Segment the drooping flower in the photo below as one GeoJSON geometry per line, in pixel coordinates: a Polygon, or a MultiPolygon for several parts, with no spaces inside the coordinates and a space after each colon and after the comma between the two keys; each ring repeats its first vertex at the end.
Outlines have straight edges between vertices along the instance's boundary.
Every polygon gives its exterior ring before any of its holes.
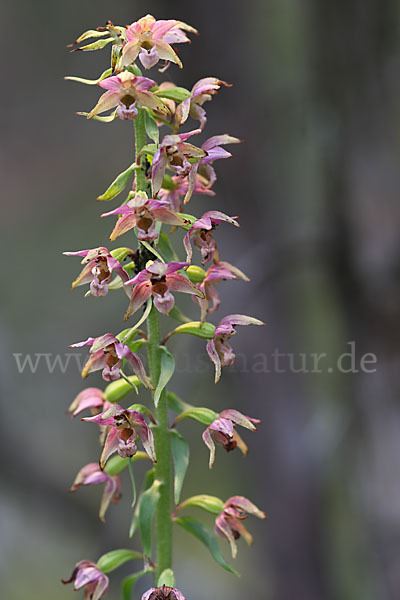
{"type": "Polygon", "coordinates": [[[84,600],[98,600],[106,595],[109,589],[109,578],[97,568],[97,566],[94,562],[87,560],[82,560],[76,564],[71,577],[67,580],[61,580],[63,584],[74,583],[74,590],[76,591],[84,587],[85,589],[85,593],[84,600]]]}
{"type": "Polygon", "coordinates": [[[251,535],[244,526],[242,521],[246,519],[248,513],[262,519],[266,518],[265,513],[259,509],[250,501],[246,498],[241,496],[234,496],[227,500],[224,505],[224,509],[216,519],[214,529],[216,534],[220,537],[227,539],[230,544],[233,558],[237,556],[237,549],[236,540],[243,536],[249,546],[253,540],[251,535]]]}
{"type": "Polygon", "coordinates": [[[142,596],[142,600],[185,600],[185,598],[181,592],[177,589],[173,588],[163,585],[162,587],[152,588],[145,592],[142,596]]]}
{"type": "Polygon", "coordinates": [[[103,469],[108,459],[114,452],[118,452],[119,456],[126,458],[134,456],[137,451],[136,439],[139,437],[147,454],[152,461],[156,463],[156,459],[153,433],[147,424],[143,416],[140,412],[129,409],[124,409],[118,405],[114,404],[106,411],[93,417],[84,418],[83,421],[92,422],[96,423],[101,426],[107,426],[109,429],[100,459],[100,467],[103,469]]]}
{"type": "Polygon", "coordinates": [[[132,279],[125,283],[126,286],[132,284],[134,285],[130,303],[124,319],[126,320],[141,306],[152,296],[155,306],[160,313],[164,314],[168,314],[173,307],[175,302],[174,297],[171,292],[180,292],[194,294],[203,298],[203,293],[192,284],[186,276],[176,272],[189,265],[187,263],[175,262],[165,264],[158,261],[154,261],[132,279]]]}
{"type": "Polygon", "coordinates": [[[169,203],[164,200],[160,200],[148,199],[147,195],[143,192],[137,192],[134,197],[125,204],[114,210],[100,215],[103,217],[113,215],[118,215],[119,217],[115,226],[110,236],[110,240],[114,241],[118,237],[137,226],[137,234],[138,240],[150,242],[158,238],[158,233],[155,228],[156,221],[172,225],[181,225],[185,224],[185,220],[175,213],[170,207],[169,203]]]}
{"type": "Polygon", "coordinates": [[[191,91],[191,96],[178,105],[175,114],[175,121],[178,127],[185,123],[189,116],[189,114],[192,118],[200,121],[200,129],[203,130],[207,121],[205,108],[204,110],[203,105],[206,101],[211,100],[213,95],[217,94],[221,86],[231,87],[231,84],[214,77],[208,77],[199,80],[193,87],[191,91]]]}
{"type": "Polygon", "coordinates": [[[248,450],[246,445],[235,430],[235,423],[252,431],[256,431],[255,424],[261,423],[260,420],[248,417],[235,410],[228,409],[221,412],[218,418],[206,428],[202,435],[202,439],[210,451],[209,467],[212,468],[215,458],[215,446],[214,442],[222,445],[227,452],[234,450],[237,445],[245,456],[248,450]]]}
{"type": "Polygon", "coordinates": [[[143,66],[148,69],[158,63],[160,59],[176,63],[181,69],[183,65],[170,44],[190,42],[184,31],[186,31],[197,34],[197,30],[190,26],[180,21],[174,20],[156,20],[152,15],[148,14],[132,24],[127,28],[126,35],[126,44],[124,45],[120,62],[121,67],[127,66],[133,63],[138,56],[143,66]]]}
{"type": "Polygon", "coordinates": [[[249,279],[241,270],[227,262],[223,261],[219,261],[211,265],[208,269],[205,277],[202,283],[198,284],[199,289],[203,292],[205,297],[202,299],[195,297],[192,298],[200,305],[201,311],[201,322],[205,320],[207,314],[216,311],[220,305],[219,295],[215,287],[220,281],[229,279],[232,280],[242,279],[245,281],[249,281],[249,279]]]}
{"type": "MultiPolygon", "coordinates": [[[[181,211],[183,203],[183,199],[189,188],[188,177],[182,178],[177,176],[171,177],[172,183],[171,188],[161,188],[159,191],[160,198],[168,202],[172,210],[179,212],[181,211]]],[[[215,192],[210,188],[206,179],[197,173],[193,193],[215,196],[215,192]]]]}
{"type": "MultiPolygon", "coordinates": [[[[155,197],[160,189],[162,184],[167,165],[180,177],[185,177],[192,173],[194,165],[189,161],[194,159],[198,161],[206,156],[206,151],[187,142],[186,140],[193,135],[200,133],[200,128],[186,133],[168,135],[164,136],[159,148],[154,155],[152,165],[152,184],[153,196],[155,197]]],[[[189,186],[195,186],[195,178],[192,184],[189,176],[189,186]]]]}
{"type": "Polygon", "coordinates": [[[238,325],[264,325],[263,322],[255,318],[238,314],[235,314],[224,317],[216,328],[213,338],[207,344],[207,352],[215,367],[215,384],[219,381],[221,374],[221,367],[233,365],[235,355],[228,341],[230,337],[236,333],[235,327],[238,325]]]}
{"type": "Polygon", "coordinates": [[[87,409],[91,409],[92,413],[95,414],[99,412],[106,405],[111,404],[105,401],[104,393],[101,389],[92,387],[83,390],[79,393],[69,407],[67,412],[72,414],[73,417],[75,417],[80,413],[87,409]]]}
{"type": "Polygon", "coordinates": [[[80,470],[77,475],[72,486],[69,491],[72,492],[76,491],[80,486],[105,483],[104,491],[100,506],[99,517],[101,521],[105,522],[105,514],[111,502],[118,502],[121,496],[121,480],[117,475],[111,476],[101,470],[98,463],[89,463],[80,470]]]}
{"type": "Polygon", "coordinates": [[[89,373],[102,369],[102,376],[105,381],[113,381],[120,378],[120,371],[124,359],[129,362],[140,381],[147,387],[151,388],[151,384],[150,380],[146,374],[143,364],[139,356],[131,351],[128,346],[119,341],[113,334],[108,333],[96,338],[88,338],[87,340],[70,345],[71,348],[82,347],[86,345],[90,346],[90,357],[83,368],[82,373],[82,378],[86,378],[89,373]]]}
{"type": "Polygon", "coordinates": [[[122,119],[132,119],[138,115],[136,104],[140,107],[146,107],[161,113],[165,115],[169,113],[169,108],[164,102],[153,93],[149,91],[155,84],[154,80],[144,77],[136,76],[128,71],[123,71],[117,75],[109,77],[99,82],[99,86],[107,90],[100,98],[97,104],[90,112],[86,118],[90,118],[118,106],[117,115],[122,119]]]}
{"type": "Polygon", "coordinates": [[[200,250],[202,257],[202,265],[212,260],[216,249],[216,245],[211,233],[217,225],[223,222],[227,222],[237,227],[240,227],[236,220],[239,217],[231,217],[219,211],[207,211],[201,218],[196,220],[195,222],[186,234],[183,241],[187,255],[186,259],[190,264],[192,257],[191,237],[192,239],[194,236],[194,245],[200,250]]]}
{"type": "Polygon", "coordinates": [[[93,249],[74,252],[64,252],[63,254],[69,256],[79,256],[83,257],[82,263],[84,267],[79,275],[72,284],[72,289],[85,284],[90,283],[90,291],[93,296],[105,296],[108,292],[108,284],[111,282],[114,272],[120,277],[123,282],[127,281],[129,277],[127,273],[121,266],[118,260],[113,257],[106,247],[99,247],[93,249]]]}

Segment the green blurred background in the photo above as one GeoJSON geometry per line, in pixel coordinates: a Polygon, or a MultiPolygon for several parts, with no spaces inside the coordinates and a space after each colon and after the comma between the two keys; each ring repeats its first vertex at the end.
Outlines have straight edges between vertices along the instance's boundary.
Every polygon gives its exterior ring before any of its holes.
{"type": "MultiPolygon", "coordinates": [[[[218,411],[231,406],[264,420],[258,434],[245,436],[251,448],[247,459],[218,450],[215,469],[209,474],[200,426],[185,424],[181,429],[192,445],[192,464],[183,494],[246,495],[267,512],[266,522],[248,521],[256,543],[248,550],[241,542],[236,566],[243,576],[238,580],[219,569],[198,542],[176,531],[176,570],[179,586],[189,600],[209,598],[288,600],[396,600],[400,586],[400,411],[398,401],[399,375],[399,130],[400,5],[397,0],[298,0],[165,2],[17,0],[3,3],[1,184],[3,195],[0,341],[1,409],[0,575],[2,598],[44,600],[76,597],[59,583],[82,557],[94,560],[113,547],[128,547],[127,524],[130,516],[128,480],[120,507],[111,507],[104,527],[96,518],[100,489],[82,489],[71,497],[66,492],[80,466],[98,458],[97,429],[65,416],[65,410],[82,386],[77,368],[49,373],[42,362],[34,373],[18,373],[14,353],[65,353],[69,343],[108,331],[119,331],[126,300],[122,294],[84,300],[82,291],[70,292],[70,282],[78,272],[78,260],[63,258],[61,251],[101,246],[109,233],[111,221],[97,218],[103,210],[94,200],[132,160],[132,131],[129,124],[87,122],[73,113],[93,107],[99,90],[62,81],[65,74],[95,77],[104,70],[109,52],[70,54],[65,47],[83,31],[111,20],[124,26],[151,11],[157,18],[179,18],[199,28],[201,36],[177,49],[185,67],[182,72],[172,66],[163,77],[190,88],[201,77],[213,75],[235,84],[207,105],[209,135],[228,132],[247,141],[233,150],[234,158],[217,164],[216,199],[194,197],[191,209],[198,214],[213,207],[241,217],[240,231],[222,226],[217,235],[224,258],[245,270],[253,283],[232,282],[220,287],[224,304],[212,321],[236,311],[266,319],[268,328],[244,328],[232,342],[240,356],[215,388],[202,340],[175,340],[179,369],[170,385],[188,402],[209,404],[218,411]],[[377,355],[376,371],[300,373],[275,368],[271,355],[276,349],[284,354],[325,353],[332,365],[353,340],[357,359],[367,352],[377,355]],[[260,353],[268,357],[268,371],[259,367],[260,353]]],[[[101,384],[100,376],[93,375],[89,385],[101,384]]],[[[135,599],[146,587],[145,580],[137,589],[135,599]]],[[[190,301],[182,306],[196,314],[190,301]]],[[[109,598],[119,597],[116,585],[109,598]]]]}

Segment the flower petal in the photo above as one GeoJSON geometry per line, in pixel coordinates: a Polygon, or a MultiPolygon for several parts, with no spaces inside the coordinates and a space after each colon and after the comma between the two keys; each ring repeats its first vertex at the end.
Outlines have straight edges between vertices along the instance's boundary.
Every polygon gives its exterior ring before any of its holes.
{"type": "Polygon", "coordinates": [[[204,298],[203,292],[194,285],[188,278],[183,275],[179,273],[173,273],[166,276],[167,283],[170,290],[179,292],[192,294],[197,296],[200,298],[204,298]]]}
{"type": "Polygon", "coordinates": [[[125,321],[148,300],[152,294],[152,286],[150,281],[145,281],[138,284],[134,287],[129,305],[124,317],[125,321]]]}
{"type": "Polygon", "coordinates": [[[214,363],[215,367],[215,382],[216,384],[219,380],[221,376],[221,363],[220,358],[216,350],[215,345],[214,339],[211,339],[207,344],[206,349],[209,356],[212,362],[214,363]]]}
{"type": "Polygon", "coordinates": [[[98,114],[106,111],[111,109],[118,105],[119,101],[119,92],[113,91],[110,90],[103,94],[96,105],[89,113],[86,117],[89,119],[98,114]]]}

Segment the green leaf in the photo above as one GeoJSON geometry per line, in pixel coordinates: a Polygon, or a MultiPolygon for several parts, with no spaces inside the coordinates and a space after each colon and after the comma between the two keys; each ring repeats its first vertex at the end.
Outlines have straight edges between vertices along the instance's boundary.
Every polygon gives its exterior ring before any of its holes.
{"type": "Polygon", "coordinates": [[[202,323],[198,321],[191,321],[191,322],[183,324],[178,327],[168,334],[168,339],[175,334],[187,334],[196,336],[205,339],[212,339],[215,332],[215,326],[207,322],[202,323]]]}
{"type": "Polygon", "coordinates": [[[171,445],[174,468],[174,495],[175,503],[178,504],[184,480],[187,470],[189,464],[190,452],[189,446],[183,436],[175,430],[170,430],[171,438],[171,445]]]}
{"type": "Polygon", "coordinates": [[[217,497],[204,494],[200,494],[189,498],[182,502],[177,508],[175,512],[176,513],[184,508],[189,507],[196,507],[201,508],[206,511],[212,514],[219,515],[224,509],[224,502],[217,497]]]}
{"type": "Polygon", "coordinates": [[[209,531],[199,520],[191,517],[178,517],[173,520],[189,533],[201,541],[206,546],[217,563],[226,570],[238,576],[237,571],[225,561],[222,554],[219,546],[214,534],[209,531]]]}
{"type": "Polygon", "coordinates": [[[179,103],[186,99],[191,97],[191,92],[186,89],[182,87],[172,87],[161,90],[158,90],[154,93],[161,98],[169,99],[179,103]]]}
{"type": "Polygon", "coordinates": [[[158,242],[158,247],[160,251],[165,258],[167,262],[178,261],[178,257],[173,248],[171,244],[169,236],[164,232],[160,232],[158,242]]]}
{"type": "Polygon", "coordinates": [[[168,392],[167,395],[168,404],[169,408],[178,414],[182,412],[190,409],[194,407],[193,406],[187,403],[186,403],[175,394],[171,392],[168,392]]]}
{"type": "Polygon", "coordinates": [[[175,367],[175,362],[174,358],[165,346],[160,346],[160,351],[162,352],[161,361],[161,367],[159,379],[154,393],[154,403],[156,407],[157,407],[162,392],[174,373],[175,367]]]}
{"type": "Polygon", "coordinates": [[[185,418],[190,418],[195,420],[207,426],[211,425],[219,416],[216,412],[208,408],[204,407],[193,407],[189,409],[182,411],[178,416],[175,421],[175,424],[185,418]]]}
{"type": "Polygon", "coordinates": [[[141,244],[150,252],[163,263],[165,263],[165,261],[161,255],[151,244],[146,241],[141,241],[141,244]]]}
{"type": "Polygon", "coordinates": [[[126,170],[119,174],[116,178],[102,195],[97,198],[97,200],[102,201],[107,201],[111,200],[121,193],[126,186],[130,177],[133,173],[137,164],[135,162],[126,169],[126,170]]]}
{"type": "Polygon", "coordinates": [[[120,262],[120,263],[128,257],[128,256],[133,254],[133,250],[131,248],[125,247],[121,247],[115,249],[110,252],[111,256],[120,262]]]}
{"type": "Polygon", "coordinates": [[[150,488],[142,494],[139,506],[139,525],[144,554],[147,556],[151,556],[152,541],[151,542],[152,532],[152,523],[154,514],[160,495],[159,489],[161,485],[161,481],[155,480],[150,488]]]}
{"type": "Polygon", "coordinates": [[[166,568],[161,574],[159,578],[157,583],[157,587],[161,587],[164,585],[171,588],[175,588],[175,578],[173,570],[169,568],[166,568]]]}
{"type": "Polygon", "coordinates": [[[142,153],[153,155],[157,150],[157,147],[155,143],[149,143],[151,144],[146,144],[146,145],[142,147],[141,152],[142,153]]]}
{"type": "MultiPolygon", "coordinates": [[[[90,119],[106,123],[112,122],[116,117],[116,111],[113,111],[110,115],[104,116],[95,115],[90,119]]],[[[87,117],[88,117],[89,113],[80,111],[75,114],[82,116],[87,117]]]]}
{"type": "Polygon", "coordinates": [[[174,306],[168,314],[168,316],[182,323],[186,323],[190,322],[190,318],[183,314],[181,310],[176,306],[174,306]]]}
{"type": "Polygon", "coordinates": [[[127,70],[136,76],[142,76],[142,72],[138,66],[136,65],[138,64],[135,64],[128,66],[126,70],[127,70]]]}
{"type": "Polygon", "coordinates": [[[127,549],[117,549],[109,552],[101,556],[97,562],[97,566],[99,570],[106,574],[113,571],[127,562],[133,560],[139,559],[143,559],[143,555],[142,553],[127,549]]]}
{"type": "Polygon", "coordinates": [[[88,85],[95,85],[97,84],[104,79],[112,74],[112,70],[113,69],[109,68],[102,73],[99,78],[93,80],[72,76],[68,76],[64,77],[64,79],[81,83],[88,85]]]}
{"type": "Polygon", "coordinates": [[[159,142],[159,131],[156,120],[153,116],[149,111],[150,110],[145,110],[145,126],[146,132],[149,138],[155,142],[157,145],[159,142]]]}
{"type": "Polygon", "coordinates": [[[94,51],[102,49],[107,45],[112,42],[113,42],[113,38],[108,38],[106,39],[102,39],[84,46],[78,47],[80,48],[76,48],[71,52],[78,51],[94,51]]]}
{"type": "Polygon", "coordinates": [[[129,380],[129,384],[127,380],[120,379],[114,381],[107,385],[104,391],[105,396],[105,400],[112,403],[118,403],[134,390],[134,387],[137,387],[141,385],[140,380],[135,376],[130,376],[126,378],[129,380]]]}
{"type": "Polygon", "coordinates": [[[129,533],[129,537],[132,538],[136,531],[139,525],[139,510],[142,497],[145,492],[153,485],[155,477],[155,469],[153,468],[146,473],[142,486],[141,495],[140,493],[139,501],[136,505],[132,518],[129,533]]]}
{"type": "Polygon", "coordinates": [[[141,571],[131,575],[124,578],[121,584],[121,594],[122,600],[131,600],[134,586],[137,581],[144,576],[152,572],[152,568],[148,568],[141,571]]]}
{"type": "Polygon", "coordinates": [[[117,475],[127,468],[129,460],[133,463],[142,460],[150,460],[146,452],[138,451],[133,457],[129,458],[123,458],[118,455],[113,456],[108,460],[104,470],[109,476],[117,475]]]}

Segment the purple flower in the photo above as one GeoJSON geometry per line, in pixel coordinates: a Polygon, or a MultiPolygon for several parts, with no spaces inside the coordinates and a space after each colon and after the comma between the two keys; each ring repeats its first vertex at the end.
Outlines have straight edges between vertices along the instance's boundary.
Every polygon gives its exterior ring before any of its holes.
{"type": "Polygon", "coordinates": [[[70,579],[66,580],[61,580],[63,584],[68,584],[74,582],[74,590],[76,591],[85,586],[85,593],[84,600],[98,600],[106,595],[109,589],[109,580],[107,576],[99,570],[94,562],[87,560],[82,560],[76,564],[70,579]]]}
{"type": "Polygon", "coordinates": [[[192,284],[187,277],[182,274],[175,272],[189,265],[187,263],[173,262],[166,264],[155,261],[137,275],[132,279],[128,281],[125,285],[134,284],[131,300],[125,316],[125,321],[141,306],[152,296],[155,306],[160,313],[164,314],[168,314],[173,307],[175,302],[174,297],[171,292],[175,291],[185,293],[194,294],[202,298],[204,294],[192,284]]]}
{"type": "Polygon", "coordinates": [[[118,405],[113,404],[111,408],[102,413],[95,416],[82,419],[84,421],[97,423],[101,427],[105,426],[109,427],[109,429],[100,459],[100,467],[103,469],[108,459],[114,452],[118,452],[119,456],[126,458],[134,456],[137,451],[136,439],[139,437],[147,454],[152,461],[156,462],[154,442],[154,437],[152,432],[141,413],[137,411],[128,409],[124,409],[118,405]]]}
{"type": "Polygon", "coordinates": [[[90,283],[90,291],[93,296],[105,296],[108,292],[108,284],[112,281],[113,271],[120,277],[123,282],[127,281],[129,277],[127,273],[121,266],[118,260],[112,257],[112,256],[106,247],[99,247],[93,249],[74,252],[64,252],[63,254],[69,256],[79,256],[83,257],[81,264],[85,265],[81,272],[72,284],[72,289],[85,284],[90,283]]]}
{"type": "Polygon", "coordinates": [[[207,352],[215,367],[215,384],[219,381],[221,374],[221,367],[233,365],[235,355],[231,347],[227,341],[230,337],[236,333],[235,327],[238,325],[265,325],[262,321],[248,316],[237,314],[224,317],[216,328],[213,338],[207,344],[207,352]]]}
{"type": "MultiPolygon", "coordinates": [[[[152,184],[153,196],[155,197],[160,189],[162,184],[167,165],[180,177],[185,177],[192,173],[194,165],[189,161],[194,159],[198,161],[206,156],[206,151],[187,142],[186,140],[193,135],[200,133],[200,128],[186,133],[178,134],[173,134],[164,136],[159,148],[154,155],[152,166],[152,184]]],[[[193,182],[189,176],[189,186],[195,187],[195,173],[193,182]]]]}
{"type": "Polygon", "coordinates": [[[163,585],[162,587],[152,588],[145,592],[142,596],[142,600],[185,600],[185,598],[181,592],[178,589],[169,587],[163,585]]]}
{"type": "Polygon", "coordinates": [[[117,115],[123,119],[131,119],[137,116],[136,102],[138,106],[150,108],[165,115],[170,112],[168,106],[159,98],[153,93],[148,90],[156,85],[154,80],[144,77],[136,76],[128,71],[123,71],[117,75],[106,78],[100,81],[98,85],[107,91],[101,96],[97,104],[90,112],[86,118],[90,118],[118,106],[117,115]]]}
{"type": "Polygon", "coordinates": [[[76,491],[81,485],[87,485],[105,483],[104,493],[101,502],[99,514],[100,520],[104,522],[105,520],[105,514],[110,503],[111,502],[118,502],[121,496],[121,480],[117,475],[111,476],[102,471],[97,463],[90,463],[83,467],[78,473],[72,486],[69,491],[72,492],[76,491]]]}
{"type": "Polygon", "coordinates": [[[248,513],[262,519],[266,518],[265,513],[259,509],[250,501],[244,497],[240,496],[234,496],[227,500],[224,505],[224,509],[216,519],[214,529],[216,534],[220,537],[227,539],[231,546],[233,559],[237,554],[236,540],[243,536],[249,546],[253,540],[251,535],[244,526],[242,521],[246,519],[248,513]]]}
{"type": "Polygon", "coordinates": [[[231,84],[225,82],[214,77],[208,77],[200,80],[193,86],[191,93],[191,97],[185,100],[177,106],[175,119],[177,123],[178,127],[185,123],[190,114],[192,118],[200,121],[200,129],[203,130],[207,122],[206,113],[202,105],[207,101],[211,100],[213,95],[217,94],[222,84],[223,85],[231,88],[231,84]]]}
{"type": "Polygon", "coordinates": [[[212,260],[216,249],[216,245],[211,232],[215,229],[217,225],[223,222],[227,222],[237,227],[240,227],[236,220],[239,217],[231,217],[219,211],[207,211],[201,218],[196,220],[185,236],[183,242],[187,255],[186,259],[190,264],[192,257],[191,237],[194,237],[194,245],[200,250],[202,257],[202,265],[212,260]]]}
{"type": "Polygon", "coordinates": [[[182,43],[190,41],[184,32],[197,33],[196,29],[180,21],[172,20],[156,20],[152,15],[148,14],[129,26],[126,33],[126,43],[123,48],[120,64],[121,67],[127,66],[133,63],[136,59],[138,55],[143,66],[148,69],[157,64],[160,59],[176,63],[182,69],[182,63],[170,44],[182,43]]]}
{"type": "Polygon", "coordinates": [[[70,345],[71,348],[81,347],[87,345],[91,347],[89,351],[90,357],[82,371],[82,378],[86,378],[89,373],[102,369],[102,376],[105,381],[113,381],[120,378],[120,371],[124,359],[131,364],[133,370],[141,382],[147,387],[151,388],[151,384],[150,380],[147,376],[142,362],[138,355],[130,351],[129,347],[118,340],[113,334],[108,333],[96,338],[88,338],[87,340],[70,345]]]}
{"type": "Polygon", "coordinates": [[[114,241],[118,237],[137,226],[137,236],[139,240],[150,242],[158,238],[158,233],[155,228],[155,221],[173,225],[181,225],[185,224],[185,220],[172,211],[168,202],[161,200],[148,199],[146,194],[142,192],[138,192],[134,197],[125,204],[114,210],[100,215],[103,217],[113,215],[118,215],[119,217],[115,226],[110,236],[110,240],[114,241]]]}
{"type": "Polygon", "coordinates": [[[67,412],[72,414],[75,418],[78,414],[87,409],[91,409],[93,414],[98,413],[104,407],[109,407],[110,403],[105,401],[104,393],[101,389],[92,387],[83,390],[79,393],[69,407],[67,412]]]}
{"type": "MultiPolygon", "coordinates": [[[[179,212],[181,211],[183,203],[183,198],[186,194],[189,187],[189,183],[187,177],[183,178],[176,176],[172,177],[172,189],[167,189],[161,188],[159,191],[159,196],[164,200],[168,202],[172,210],[179,212]]],[[[207,180],[197,173],[193,193],[196,193],[214,196],[215,192],[209,188],[207,180]]]]}
{"type": "Polygon", "coordinates": [[[249,281],[249,278],[240,270],[229,263],[224,261],[220,261],[211,265],[206,272],[206,276],[201,284],[198,284],[198,288],[203,292],[205,297],[202,299],[195,297],[192,298],[200,305],[201,311],[201,322],[205,320],[207,313],[213,312],[219,308],[220,304],[219,294],[214,286],[224,279],[236,280],[240,278],[245,281],[249,281]]]}
{"type": "Polygon", "coordinates": [[[246,445],[235,430],[235,423],[252,431],[256,431],[255,424],[261,423],[260,420],[248,417],[235,410],[228,409],[221,412],[218,418],[210,425],[206,429],[202,435],[203,440],[210,451],[209,469],[211,469],[214,463],[215,457],[215,446],[214,442],[222,445],[227,452],[234,450],[237,445],[245,456],[248,450],[246,445]]]}

